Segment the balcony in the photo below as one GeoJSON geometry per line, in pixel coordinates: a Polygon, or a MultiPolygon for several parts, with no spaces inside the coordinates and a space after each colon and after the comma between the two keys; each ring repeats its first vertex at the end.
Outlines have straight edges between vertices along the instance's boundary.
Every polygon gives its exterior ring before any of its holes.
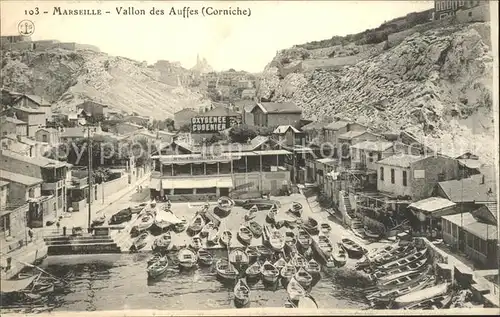
{"type": "Polygon", "coordinates": [[[41,187],[42,191],[51,191],[56,190],[63,187],[65,183],[64,180],[57,180],[59,181],[51,182],[44,182],[41,187]]]}

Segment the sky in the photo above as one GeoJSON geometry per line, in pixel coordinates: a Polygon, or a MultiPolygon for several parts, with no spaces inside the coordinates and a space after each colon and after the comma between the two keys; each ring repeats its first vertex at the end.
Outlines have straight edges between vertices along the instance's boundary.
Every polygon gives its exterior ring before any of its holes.
{"type": "Polygon", "coordinates": [[[335,35],[343,35],[356,33],[378,26],[385,21],[414,12],[432,8],[434,1],[233,1],[210,2],[206,1],[187,2],[181,1],[111,1],[102,2],[90,1],[22,1],[2,0],[0,4],[1,8],[1,35],[18,35],[17,26],[21,20],[28,19],[34,23],[35,31],[31,40],[43,40],[54,39],[64,42],[73,42],[96,45],[104,52],[116,56],[122,56],[150,63],[160,60],[179,61],[185,68],[192,68],[196,62],[197,54],[205,58],[214,69],[219,71],[231,68],[253,72],[260,72],[272,59],[278,50],[316,40],[328,39],[335,35]],[[212,7],[218,9],[235,8],[250,9],[250,16],[204,16],[200,14],[203,7],[212,7]],[[101,9],[104,15],[86,16],[73,16],[53,15],[54,7],[71,10],[80,9],[101,9]],[[178,10],[188,7],[198,11],[199,15],[186,17],[168,15],[172,7],[178,10]],[[131,7],[145,10],[147,15],[118,15],[116,10],[121,7],[125,9],[131,7]],[[164,15],[149,15],[150,9],[164,9],[164,15]],[[38,6],[39,15],[29,15],[29,10],[35,10],[38,6]]]}

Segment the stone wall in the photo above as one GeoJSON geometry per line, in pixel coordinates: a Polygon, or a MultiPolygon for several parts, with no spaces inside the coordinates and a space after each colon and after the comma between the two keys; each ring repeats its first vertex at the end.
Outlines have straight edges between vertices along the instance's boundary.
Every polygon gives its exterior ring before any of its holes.
{"type": "Polygon", "coordinates": [[[80,44],[73,42],[67,42],[61,43],[55,40],[44,40],[40,41],[27,41],[12,43],[2,43],[2,49],[9,50],[29,50],[42,51],[52,49],[57,49],[57,48],[74,51],[77,50],[90,50],[96,52],[100,52],[99,48],[95,46],[86,44],[80,44]]]}
{"type": "Polygon", "coordinates": [[[475,7],[469,9],[459,10],[456,13],[456,20],[460,23],[481,22],[485,22],[490,21],[490,9],[488,4],[484,5],[483,5],[475,7]]]}

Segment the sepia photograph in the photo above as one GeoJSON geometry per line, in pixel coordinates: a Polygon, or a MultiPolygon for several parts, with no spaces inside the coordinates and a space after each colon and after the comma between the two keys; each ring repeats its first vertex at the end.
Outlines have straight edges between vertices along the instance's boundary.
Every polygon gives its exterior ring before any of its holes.
{"type": "Polygon", "coordinates": [[[357,1],[7,1],[1,1],[0,204],[0,309],[2,316],[53,315],[111,316],[380,315],[500,315],[498,44],[498,2],[485,0],[357,1]]]}

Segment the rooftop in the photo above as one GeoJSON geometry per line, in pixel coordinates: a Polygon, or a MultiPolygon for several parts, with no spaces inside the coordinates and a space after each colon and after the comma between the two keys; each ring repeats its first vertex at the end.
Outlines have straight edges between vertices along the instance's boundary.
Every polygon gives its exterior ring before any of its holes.
{"type": "Polygon", "coordinates": [[[44,114],[45,112],[41,110],[34,108],[20,106],[16,106],[12,108],[15,110],[16,110],[32,114],[44,114]]]}
{"type": "Polygon", "coordinates": [[[278,126],[273,132],[275,134],[283,134],[287,132],[290,128],[295,133],[300,133],[302,132],[290,125],[280,125],[282,126],[278,126]]]}
{"type": "Polygon", "coordinates": [[[399,167],[408,168],[410,167],[412,163],[419,161],[425,158],[424,156],[420,156],[405,154],[399,154],[397,155],[393,155],[377,162],[378,164],[399,167]]]}
{"type": "Polygon", "coordinates": [[[357,143],[351,146],[351,148],[363,150],[370,151],[382,152],[387,150],[392,147],[393,147],[393,143],[392,142],[380,141],[362,141],[364,142],[357,143]]]}
{"type": "Polygon", "coordinates": [[[218,106],[202,114],[204,116],[236,116],[240,115],[240,114],[224,106],[218,106]]]}
{"type": "Polygon", "coordinates": [[[367,133],[371,134],[370,132],[366,131],[351,131],[344,133],[338,136],[338,138],[344,139],[351,140],[354,138],[358,137],[367,133]]]}
{"type": "Polygon", "coordinates": [[[459,180],[454,180],[439,182],[438,185],[445,194],[447,198],[454,202],[496,202],[496,185],[495,174],[477,174],[479,175],[474,175],[468,178],[464,178],[459,180]],[[483,175],[484,175],[484,184],[483,181],[483,175]]]}
{"type": "Polygon", "coordinates": [[[331,123],[325,126],[326,129],[333,130],[338,130],[347,126],[348,126],[349,122],[340,120],[331,123]]]}
{"type": "Polygon", "coordinates": [[[51,106],[51,104],[46,100],[41,97],[42,96],[24,94],[19,98],[18,99],[25,97],[31,100],[35,103],[39,105],[40,106],[51,106]]]}
{"type": "Polygon", "coordinates": [[[307,131],[312,130],[321,129],[328,125],[328,123],[327,122],[323,122],[316,121],[309,123],[305,125],[301,128],[303,131],[307,131]]]}
{"type": "Polygon", "coordinates": [[[0,180],[0,187],[3,187],[9,184],[9,182],[8,181],[0,180]]]}
{"type": "Polygon", "coordinates": [[[445,216],[441,217],[454,224],[468,232],[484,240],[498,240],[498,229],[496,225],[489,224],[478,221],[472,214],[467,212],[468,213],[457,214],[445,216]]]}
{"type": "Polygon", "coordinates": [[[264,113],[302,113],[302,109],[295,104],[291,102],[275,103],[277,102],[261,102],[256,104],[261,108],[264,113]]]}
{"type": "Polygon", "coordinates": [[[5,150],[0,150],[0,156],[4,156],[12,159],[17,160],[45,168],[57,168],[71,166],[70,164],[47,158],[38,156],[39,157],[28,157],[11,151],[5,150]]]}
{"type": "Polygon", "coordinates": [[[1,119],[6,121],[7,122],[16,124],[21,125],[26,125],[27,123],[21,120],[11,117],[6,116],[2,116],[1,119]]]}
{"type": "Polygon", "coordinates": [[[190,108],[185,108],[183,109],[182,109],[174,113],[174,116],[178,114],[185,113],[190,113],[197,114],[199,113],[194,110],[190,108]]]}
{"type": "Polygon", "coordinates": [[[67,128],[64,128],[64,129],[61,134],[61,137],[66,138],[82,138],[86,137],[86,128],[82,127],[71,127],[67,128]]]}
{"type": "Polygon", "coordinates": [[[431,198],[424,199],[413,203],[408,206],[409,208],[413,208],[428,212],[433,212],[441,210],[446,208],[450,208],[455,206],[457,205],[453,202],[447,199],[439,197],[429,197],[431,198]]]}
{"type": "Polygon", "coordinates": [[[28,176],[16,173],[14,173],[4,170],[0,170],[0,178],[6,180],[10,182],[17,183],[27,186],[31,186],[43,183],[43,180],[41,179],[28,176]]]}

